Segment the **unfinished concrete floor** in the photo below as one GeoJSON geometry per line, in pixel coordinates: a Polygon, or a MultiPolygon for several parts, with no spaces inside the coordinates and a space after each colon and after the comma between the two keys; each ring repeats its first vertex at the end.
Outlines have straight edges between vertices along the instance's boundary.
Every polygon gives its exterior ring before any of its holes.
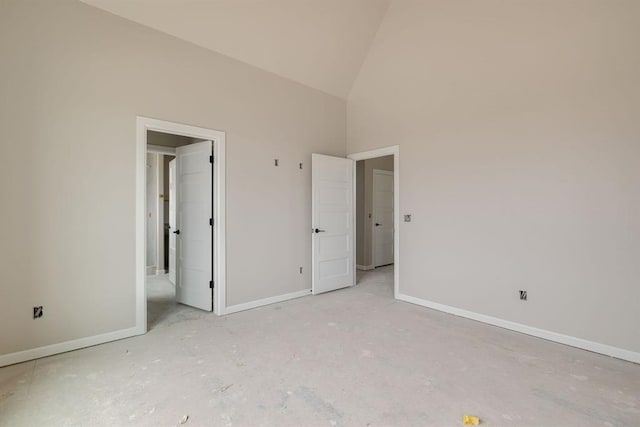
{"type": "Polygon", "coordinates": [[[174,305],[160,283],[152,284],[149,293],[155,301],[149,308],[151,330],[146,335],[33,361],[0,369],[0,426],[105,425],[176,425],[188,414],[187,426],[431,426],[456,426],[464,413],[479,415],[484,425],[575,426],[640,426],[640,366],[434,311],[392,299],[392,266],[361,274],[359,286],[319,296],[307,297],[220,318],[191,308],[174,305]]]}

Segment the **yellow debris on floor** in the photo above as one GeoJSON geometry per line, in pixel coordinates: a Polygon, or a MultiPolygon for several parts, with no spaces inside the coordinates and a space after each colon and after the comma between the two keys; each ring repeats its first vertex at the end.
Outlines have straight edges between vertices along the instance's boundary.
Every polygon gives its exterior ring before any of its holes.
{"type": "Polygon", "coordinates": [[[478,425],[480,424],[480,420],[478,417],[471,415],[464,414],[462,420],[464,425],[478,425]]]}

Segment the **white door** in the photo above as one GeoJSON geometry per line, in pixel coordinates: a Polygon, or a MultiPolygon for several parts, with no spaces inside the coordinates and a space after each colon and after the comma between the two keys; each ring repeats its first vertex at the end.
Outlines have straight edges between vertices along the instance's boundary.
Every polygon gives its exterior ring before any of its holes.
{"type": "Polygon", "coordinates": [[[393,172],[373,169],[373,249],[374,267],[392,264],[394,260],[394,197],[393,172]]]}
{"type": "Polygon", "coordinates": [[[312,154],[312,286],[313,294],[322,293],[354,285],[354,208],[353,204],[354,166],[353,160],[322,155],[312,154]]]}
{"type": "Polygon", "coordinates": [[[172,232],[176,230],[176,159],[174,159],[169,162],[169,246],[168,250],[169,260],[168,273],[170,282],[176,285],[176,239],[177,235],[172,232]]]}
{"type": "Polygon", "coordinates": [[[176,148],[176,228],[173,232],[177,237],[176,247],[177,251],[176,274],[177,272],[176,297],[177,302],[209,311],[213,309],[212,284],[212,231],[210,220],[212,216],[212,172],[213,166],[210,160],[212,153],[212,141],[205,141],[181,147],[176,148]]]}

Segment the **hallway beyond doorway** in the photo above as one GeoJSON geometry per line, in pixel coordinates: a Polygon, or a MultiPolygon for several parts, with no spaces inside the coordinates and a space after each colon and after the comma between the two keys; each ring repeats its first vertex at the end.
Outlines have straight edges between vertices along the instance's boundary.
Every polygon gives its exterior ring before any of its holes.
{"type": "Polygon", "coordinates": [[[162,326],[168,326],[181,319],[194,318],[198,315],[199,310],[192,307],[177,303],[175,297],[175,285],[170,282],[167,274],[146,276],[147,304],[147,324],[149,330],[162,326]]]}

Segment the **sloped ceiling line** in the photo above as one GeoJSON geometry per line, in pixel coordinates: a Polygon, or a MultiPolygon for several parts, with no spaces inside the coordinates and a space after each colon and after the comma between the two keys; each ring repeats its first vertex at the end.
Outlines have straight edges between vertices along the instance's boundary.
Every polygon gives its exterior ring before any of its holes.
{"type": "Polygon", "coordinates": [[[208,49],[225,55],[286,78],[341,98],[346,99],[365,58],[374,37],[389,6],[390,0],[156,0],[80,0],[85,3],[208,49]]]}

